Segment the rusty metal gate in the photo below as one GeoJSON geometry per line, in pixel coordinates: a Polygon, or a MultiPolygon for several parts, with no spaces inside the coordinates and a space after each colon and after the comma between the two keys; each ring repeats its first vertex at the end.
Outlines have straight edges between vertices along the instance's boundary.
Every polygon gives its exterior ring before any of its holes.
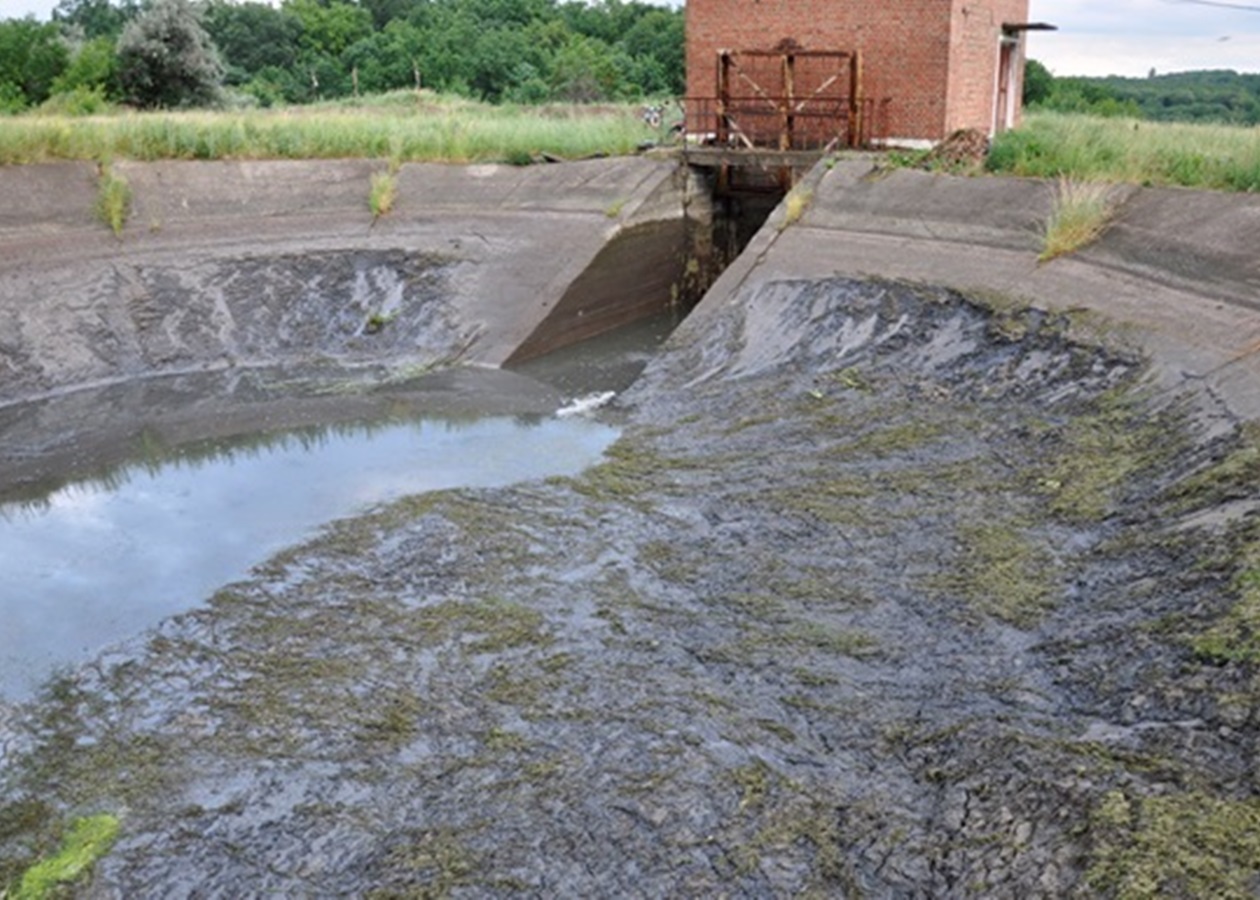
{"type": "Polygon", "coordinates": [[[711,118],[714,143],[735,149],[826,150],[841,146],[855,147],[867,142],[861,56],[859,52],[806,50],[787,40],[772,50],[721,51],[717,58],[717,92],[711,118]]]}

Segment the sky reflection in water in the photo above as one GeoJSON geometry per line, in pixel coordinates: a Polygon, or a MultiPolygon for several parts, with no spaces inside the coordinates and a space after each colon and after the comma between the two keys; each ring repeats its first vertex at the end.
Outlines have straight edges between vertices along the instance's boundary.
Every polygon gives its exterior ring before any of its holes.
{"type": "Polygon", "coordinates": [[[465,422],[439,419],[317,429],[186,449],[163,461],[141,460],[97,479],[65,485],[36,503],[0,505],[0,698],[23,699],[57,666],[81,661],[97,650],[144,630],[166,616],[186,611],[279,550],[309,536],[321,524],[403,495],[457,487],[494,487],[552,475],[575,474],[595,462],[616,436],[615,429],[588,420],[487,418],[465,422]]]}

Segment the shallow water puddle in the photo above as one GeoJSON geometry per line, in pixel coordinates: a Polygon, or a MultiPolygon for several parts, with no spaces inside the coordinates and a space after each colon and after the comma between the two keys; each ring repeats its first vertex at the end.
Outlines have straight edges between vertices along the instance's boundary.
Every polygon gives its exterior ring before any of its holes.
{"type": "Polygon", "coordinates": [[[98,649],[139,632],[171,614],[188,610],[215,590],[328,521],[404,495],[457,487],[494,487],[547,476],[574,474],[596,461],[618,434],[614,428],[581,418],[482,418],[461,420],[427,417],[403,421],[318,428],[204,444],[159,462],[132,461],[99,478],[68,484],[35,501],[0,506],[0,699],[24,699],[57,666],[79,661],[98,649]]]}

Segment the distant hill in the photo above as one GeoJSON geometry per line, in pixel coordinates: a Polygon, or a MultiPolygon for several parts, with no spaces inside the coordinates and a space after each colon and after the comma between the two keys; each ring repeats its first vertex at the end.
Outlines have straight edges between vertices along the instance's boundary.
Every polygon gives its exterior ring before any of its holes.
{"type": "Polygon", "coordinates": [[[1097,112],[1106,115],[1136,115],[1146,119],[1165,121],[1220,122],[1242,125],[1260,125],[1260,74],[1243,74],[1230,70],[1205,70],[1151,75],[1145,78],[1112,76],[1096,78],[1084,77],[1052,78],[1037,61],[1029,60],[1029,74],[1034,93],[1026,98],[1030,106],[1069,111],[1097,112]]]}

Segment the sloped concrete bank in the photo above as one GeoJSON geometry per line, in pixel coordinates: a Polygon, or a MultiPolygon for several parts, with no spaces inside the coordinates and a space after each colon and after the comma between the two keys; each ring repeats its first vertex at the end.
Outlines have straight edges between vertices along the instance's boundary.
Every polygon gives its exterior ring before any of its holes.
{"type": "Polygon", "coordinates": [[[808,197],[801,220],[785,228],[783,208],[711,290],[710,297],[729,298],[774,280],[843,276],[906,279],[1077,315],[1084,327],[1090,317],[1114,339],[1125,337],[1151,355],[1158,384],[1171,391],[1187,386],[1219,398],[1236,417],[1260,417],[1260,197],[1199,191],[1122,187],[1116,191],[1116,214],[1101,239],[1074,254],[1039,265],[1041,232],[1050,214],[1056,187],[1053,182],[1010,178],[961,178],[909,170],[882,171],[867,160],[849,160],[817,167],[800,188],[808,197]]]}
{"type": "Polygon", "coordinates": [[[675,166],[661,161],[618,159],[535,167],[404,165],[398,173],[395,207],[373,222],[368,203],[371,176],[385,167],[369,161],[117,163],[111,171],[128,181],[133,210],[119,239],[93,217],[98,172],[87,163],[0,168],[0,404],[83,385],[204,369],[332,361],[340,365],[385,364],[412,371],[458,363],[498,366],[528,341],[535,352],[617,325],[669,302],[685,283],[690,215],[704,217],[704,198],[675,166]],[[638,278],[601,274],[602,259],[629,257],[643,266],[638,278]],[[565,327],[547,325],[548,316],[564,300],[565,327]],[[577,298],[568,289],[583,276],[585,292],[577,298]]]}

